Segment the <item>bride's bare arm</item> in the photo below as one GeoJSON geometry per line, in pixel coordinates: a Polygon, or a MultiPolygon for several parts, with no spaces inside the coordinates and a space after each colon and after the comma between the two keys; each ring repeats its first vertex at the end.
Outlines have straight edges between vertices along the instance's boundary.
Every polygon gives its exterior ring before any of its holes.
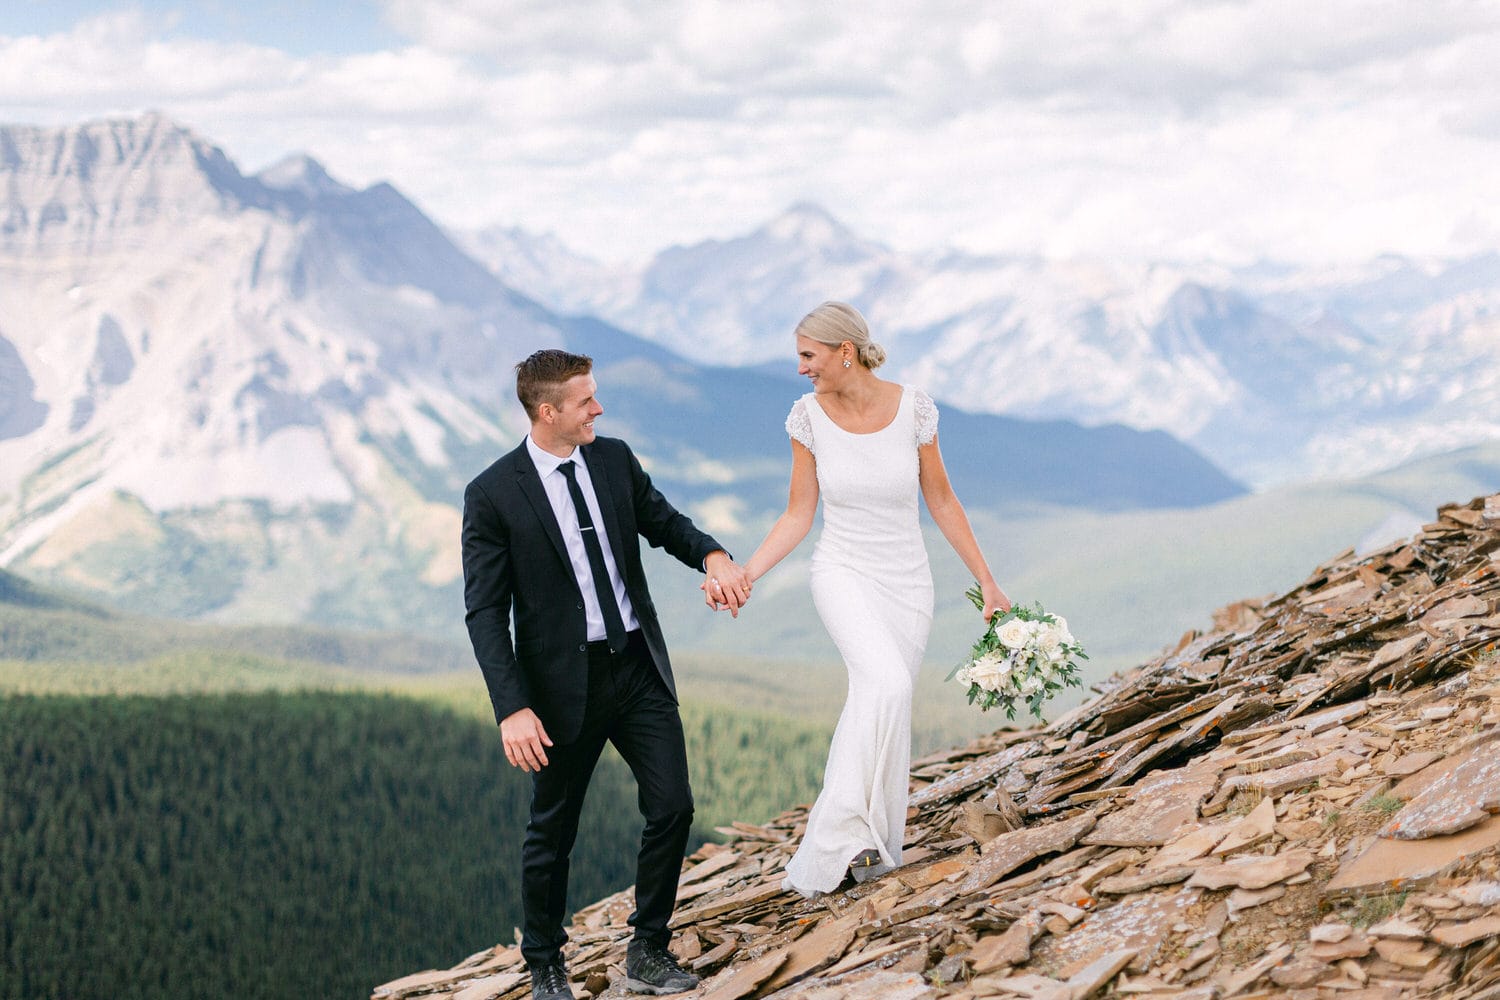
{"type": "Polygon", "coordinates": [[[987,621],[995,612],[1004,613],[1010,609],[1010,600],[994,579],[974,534],[965,510],[954,492],[943,462],[936,435],[931,442],[919,447],[919,480],[923,498],[934,521],[956,553],[979,584],[984,598],[984,616],[987,621]]]}
{"type": "Polygon", "coordinates": [[[787,507],[774,524],[760,545],[744,566],[752,581],[757,580],[778,563],[802,541],[810,530],[816,511],[819,496],[815,459],[812,453],[798,441],[793,440],[791,445],[793,458],[787,507]]]}

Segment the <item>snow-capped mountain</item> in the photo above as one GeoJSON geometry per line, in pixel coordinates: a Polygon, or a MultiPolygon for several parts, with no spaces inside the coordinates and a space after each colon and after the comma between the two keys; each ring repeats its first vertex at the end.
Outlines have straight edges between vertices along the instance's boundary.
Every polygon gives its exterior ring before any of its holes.
{"type": "MultiPolygon", "coordinates": [[[[155,115],[59,129],[0,127],[0,481],[0,564],[151,612],[385,626],[458,625],[458,501],[463,483],[521,438],[526,422],[512,395],[513,363],[539,347],[566,346],[597,358],[607,432],[630,438],[664,488],[716,532],[740,530],[785,498],[785,410],[806,385],[760,371],[703,367],[719,357],[684,359],[595,318],[561,315],[520,294],[458,247],[414,205],[386,183],[357,191],[330,177],[312,158],[296,157],[249,177],[206,139],[155,115]],[[706,432],[724,421],[726,405],[740,423],[732,436],[706,432]]],[[[1035,426],[952,410],[943,426],[954,447],[1001,438],[1058,445],[1025,483],[1008,480],[983,463],[961,471],[969,497],[1120,507],[1194,504],[1236,494],[1241,488],[1190,449],[1163,435],[1062,424],[1035,426]]],[[[556,249],[531,257],[531,270],[583,285],[589,269],[556,249]]]]}
{"type": "MultiPolygon", "coordinates": [[[[910,257],[858,236],[815,205],[798,205],[746,236],[667,250],[590,301],[569,301],[689,356],[729,364],[790,363],[790,331],[805,311],[828,297],[852,301],[864,310],[878,339],[889,349],[893,376],[918,383],[952,404],[1034,419],[1056,418],[1163,429],[1194,444],[1235,474],[1261,484],[1367,472],[1419,455],[1500,437],[1500,255],[1428,264],[1387,256],[1357,268],[1322,270],[983,258],[951,252],[910,257]]],[[[548,287],[517,285],[550,303],[548,287]]]]}

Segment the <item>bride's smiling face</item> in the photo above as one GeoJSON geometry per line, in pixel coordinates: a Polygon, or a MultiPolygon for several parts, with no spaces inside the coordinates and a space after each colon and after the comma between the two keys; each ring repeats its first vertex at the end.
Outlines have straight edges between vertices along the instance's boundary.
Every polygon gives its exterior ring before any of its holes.
{"type": "Polygon", "coordinates": [[[796,341],[796,351],[798,362],[798,373],[809,378],[816,393],[834,388],[847,371],[843,366],[843,345],[831,347],[804,336],[797,336],[796,341]]]}

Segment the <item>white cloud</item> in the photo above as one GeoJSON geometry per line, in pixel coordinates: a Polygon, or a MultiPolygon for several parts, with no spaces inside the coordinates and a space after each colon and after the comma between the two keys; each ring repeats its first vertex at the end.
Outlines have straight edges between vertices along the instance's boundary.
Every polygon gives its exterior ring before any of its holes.
{"type": "Polygon", "coordinates": [[[399,50],[306,59],[265,47],[184,39],[138,13],[99,16],[60,36],[0,38],[0,86],[13,116],[54,124],[155,107],[199,130],[251,168],[303,148],[356,184],[388,178],[444,220],[508,222],[558,233],[577,248],[605,255],[641,255],[668,243],[743,232],[793,200],[818,200],[866,234],[906,246],[958,243],[974,250],[1072,255],[1352,258],[1388,251],[1456,254],[1493,246],[1500,219],[1492,197],[1500,155],[1500,102],[1490,80],[1500,57],[1500,2],[1444,0],[1418,5],[1330,0],[1006,2],[952,0],[938,7],[883,0],[857,7],[795,3],[736,4],[685,0],[640,5],[619,0],[387,0],[386,21],[411,42],[399,50]]]}

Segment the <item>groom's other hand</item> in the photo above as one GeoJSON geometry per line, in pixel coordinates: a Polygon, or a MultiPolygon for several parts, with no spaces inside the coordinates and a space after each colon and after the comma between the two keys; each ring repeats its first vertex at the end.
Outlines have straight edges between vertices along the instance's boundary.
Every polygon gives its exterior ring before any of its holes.
{"type": "Polygon", "coordinates": [[[704,566],[707,576],[703,587],[708,605],[716,611],[726,606],[736,618],[740,608],[749,602],[752,585],[749,575],[722,550],[717,550],[706,557],[704,566]]]}
{"type": "Polygon", "coordinates": [[[500,724],[503,745],[509,763],[527,772],[539,771],[549,763],[544,748],[553,745],[538,717],[531,708],[523,708],[506,717],[500,724]]]}

